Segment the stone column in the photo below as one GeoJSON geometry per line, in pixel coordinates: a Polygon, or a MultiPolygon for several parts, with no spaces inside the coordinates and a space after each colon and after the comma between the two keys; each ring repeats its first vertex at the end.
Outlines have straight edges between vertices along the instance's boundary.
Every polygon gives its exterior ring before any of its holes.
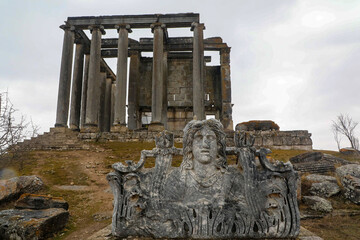
{"type": "Polygon", "coordinates": [[[73,77],[71,97],[70,112],[70,128],[73,130],[77,131],[79,130],[80,120],[81,98],[82,82],[83,75],[84,57],[84,46],[80,39],[76,40],[76,46],[74,64],[73,77]]]}
{"type": "Polygon", "coordinates": [[[55,127],[67,127],[68,114],[69,110],[69,102],[70,94],[72,63],[73,56],[74,34],[74,27],[73,27],[63,25],[59,27],[65,31],[64,35],[62,55],[60,73],[58,94],[57,107],[56,120],[55,127]]]}
{"type": "Polygon", "coordinates": [[[127,81],[127,70],[128,48],[128,34],[131,30],[129,25],[117,25],[116,27],[118,30],[119,35],[118,42],[118,52],[117,71],[116,80],[115,103],[115,115],[114,126],[113,131],[126,131],[126,103],[127,81]]]}
{"type": "Polygon", "coordinates": [[[111,120],[111,97],[112,83],[112,79],[110,78],[106,78],[105,87],[105,93],[104,112],[104,131],[106,132],[110,132],[111,120]]]}
{"type": "Polygon", "coordinates": [[[204,24],[197,23],[193,23],[190,29],[194,32],[193,43],[193,115],[199,120],[205,120],[204,97],[204,90],[205,68],[204,55],[203,32],[204,28],[205,30],[204,24]]]}
{"type": "Polygon", "coordinates": [[[164,129],[164,125],[162,120],[163,102],[163,90],[164,84],[163,65],[164,31],[165,25],[160,23],[155,23],[150,26],[154,35],[153,42],[153,58],[152,81],[152,104],[151,108],[152,112],[152,120],[148,130],[160,131],[164,129]]]}
{"type": "Polygon", "coordinates": [[[106,82],[106,72],[100,72],[100,80],[99,78],[100,84],[100,96],[99,102],[98,125],[101,132],[104,132],[106,123],[105,122],[105,100],[106,82]]]}
{"type": "Polygon", "coordinates": [[[168,67],[168,61],[167,63],[168,57],[168,51],[164,51],[163,54],[163,97],[162,116],[162,122],[164,125],[165,129],[167,129],[167,121],[168,103],[168,98],[167,89],[168,83],[167,85],[168,67]]]}
{"type": "Polygon", "coordinates": [[[220,54],[221,74],[222,104],[222,108],[220,118],[225,130],[233,130],[232,112],[231,95],[231,86],[230,65],[230,47],[226,48],[224,48],[220,50],[220,54]]]}
{"type": "Polygon", "coordinates": [[[116,84],[114,83],[112,83],[111,90],[111,115],[110,119],[111,127],[113,126],[114,120],[114,113],[115,109],[114,111],[115,105],[115,98],[116,84]]]}
{"type": "Polygon", "coordinates": [[[138,85],[140,77],[140,53],[137,51],[133,51],[130,55],[130,64],[129,81],[128,102],[128,129],[130,130],[134,130],[139,128],[138,122],[139,116],[139,112],[138,107],[139,103],[138,94],[138,85]]]}
{"type": "Polygon", "coordinates": [[[90,56],[91,55],[87,54],[85,56],[85,64],[83,81],[82,88],[81,107],[81,118],[80,116],[81,123],[80,127],[83,128],[85,124],[86,109],[87,93],[88,86],[89,68],[90,56]]]}
{"type": "Polygon", "coordinates": [[[98,118],[100,99],[100,72],[101,50],[101,35],[105,33],[102,26],[94,25],[96,26],[90,26],[92,36],[90,50],[89,76],[88,79],[88,88],[87,95],[86,110],[85,125],[86,131],[95,132],[99,131],[98,118]]]}

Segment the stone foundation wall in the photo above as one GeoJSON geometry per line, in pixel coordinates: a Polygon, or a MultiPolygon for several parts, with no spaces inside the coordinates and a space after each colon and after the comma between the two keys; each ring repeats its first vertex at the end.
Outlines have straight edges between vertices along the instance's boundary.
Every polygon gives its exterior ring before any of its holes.
{"type": "MultiPolygon", "coordinates": [[[[312,150],[312,145],[311,134],[306,130],[297,130],[293,131],[248,131],[255,136],[255,140],[254,147],[265,147],[275,149],[281,149],[288,150],[292,149],[297,150],[312,150]]],[[[83,140],[87,141],[91,141],[95,140],[104,142],[109,141],[132,142],[136,142],[141,141],[150,142],[154,141],[155,137],[158,133],[145,130],[139,130],[135,131],[130,131],[118,133],[103,133],[99,134],[95,133],[80,133],[78,137],[83,140]]],[[[234,146],[234,131],[226,131],[227,137],[227,146],[234,146]]],[[[174,138],[175,142],[182,142],[183,135],[183,131],[174,131],[174,138]]]]}
{"type": "MultiPolygon", "coordinates": [[[[154,142],[155,136],[159,133],[154,131],[149,131],[145,129],[141,130],[129,130],[125,132],[114,132],[92,133],[81,133],[75,132],[67,128],[51,128],[49,133],[45,133],[17,145],[33,150],[58,150],[81,149],[90,149],[86,142],[92,142],[96,141],[105,142],[109,141],[130,142],[154,142]]],[[[265,147],[275,149],[283,149],[287,150],[291,149],[312,151],[312,145],[311,134],[304,130],[298,131],[248,131],[255,136],[254,147],[265,147]]],[[[230,147],[234,146],[234,131],[225,131],[227,135],[227,146],[230,147]]],[[[182,142],[183,138],[183,131],[174,131],[174,142],[182,142]]]]}
{"type": "Polygon", "coordinates": [[[311,134],[306,130],[296,130],[292,131],[248,131],[255,136],[255,141],[254,146],[258,147],[261,146],[274,149],[281,149],[288,150],[292,149],[297,150],[312,150],[312,145],[311,134]]]}

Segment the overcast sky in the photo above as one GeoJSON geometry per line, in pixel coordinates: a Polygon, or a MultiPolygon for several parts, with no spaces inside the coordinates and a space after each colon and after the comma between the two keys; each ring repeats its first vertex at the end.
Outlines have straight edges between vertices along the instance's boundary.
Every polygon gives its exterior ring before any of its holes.
{"type": "MultiPolygon", "coordinates": [[[[250,120],[272,120],[279,124],[281,130],[308,130],[312,135],[314,149],[337,149],[331,131],[331,123],[339,113],[350,114],[356,122],[360,120],[360,1],[356,0],[305,0],[301,1],[281,0],[213,1],[175,0],[158,1],[140,0],[99,1],[93,0],[0,0],[0,92],[8,90],[10,98],[17,109],[41,126],[41,132],[47,131],[55,124],[55,118],[63,33],[59,26],[70,16],[126,15],[133,14],[174,13],[184,13],[189,12],[200,13],[200,21],[205,24],[204,38],[219,36],[231,47],[231,65],[233,116],[234,124],[250,120]]],[[[129,37],[136,39],[140,36],[151,37],[150,29],[134,31],[129,37]]],[[[170,29],[169,36],[193,35],[189,30],[174,31],[170,29]]],[[[106,37],[116,37],[116,31],[108,29],[106,37]]],[[[110,61],[113,71],[116,72],[114,61],[110,61]]],[[[218,63],[218,55],[213,56],[214,63],[218,63]]],[[[343,147],[350,145],[343,139],[343,147]]],[[[357,132],[360,136],[360,125],[357,132]]]]}

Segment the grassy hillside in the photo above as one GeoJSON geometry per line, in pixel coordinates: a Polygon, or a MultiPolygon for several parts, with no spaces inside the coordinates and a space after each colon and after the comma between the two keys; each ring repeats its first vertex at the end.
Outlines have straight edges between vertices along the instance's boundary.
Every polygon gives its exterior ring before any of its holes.
{"type": "MultiPolygon", "coordinates": [[[[112,205],[113,197],[106,179],[106,175],[112,171],[111,165],[116,162],[128,160],[138,161],[140,157],[140,151],[143,149],[151,149],[155,147],[154,143],[125,143],[113,142],[104,144],[93,144],[91,150],[69,151],[34,151],[23,155],[7,163],[1,163],[0,168],[5,168],[11,173],[15,175],[38,175],[44,182],[46,186],[42,193],[58,197],[62,197],[69,202],[71,215],[70,220],[66,228],[53,239],[84,239],[111,223],[112,205]]],[[[360,222],[360,216],[351,217],[343,216],[330,216],[325,218],[316,220],[304,220],[301,224],[326,239],[338,239],[339,233],[343,234],[349,239],[357,239],[353,236],[360,236],[360,228],[355,226],[360,222]]],[[[305,152],[306,151],[284,150],[273,150],[271,157],[278,160],[287,161],[292,157],[305,152]]],[[[360,210],[360,206],[357,206],[346,201],[339,197],[330,198],[336,208],[343,208],[360,210]]],[[[359,163],[359,158],[340,156],[337,152],[321,151],[359,163]]],[[[179,166],[183,157],[179,156],[174,158],[173,166],[179,166]]],[[[150,159],[146,162],[145,167],[154,167],[154,159],[150,159]]],[[[229,156],[229,163],[235,163],[235,158],[229,156]]],[[[177,144],[176,147],[181,147],[181,144],[177,144]]]]}

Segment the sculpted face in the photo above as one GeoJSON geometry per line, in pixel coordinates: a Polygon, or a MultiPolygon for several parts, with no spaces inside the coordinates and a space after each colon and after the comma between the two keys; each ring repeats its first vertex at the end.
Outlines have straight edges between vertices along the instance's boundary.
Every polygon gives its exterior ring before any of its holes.
{"type": "Polygon", "coordinates": [[[193,151],[194,161],[196,161],[202,164],[206,164],[213,163],[216,158],[217,154],[217,141],[215,133],[207,127],[204,127],[204,128],[196,132],[194,136],[193,145],[193,151]]]}

